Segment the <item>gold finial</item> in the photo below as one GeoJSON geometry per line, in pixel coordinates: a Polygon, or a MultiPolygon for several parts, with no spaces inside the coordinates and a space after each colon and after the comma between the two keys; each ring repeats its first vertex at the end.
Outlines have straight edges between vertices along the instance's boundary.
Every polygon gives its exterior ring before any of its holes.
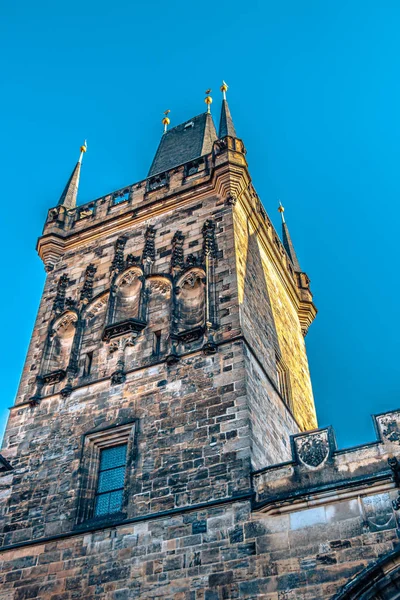
{"type": "Polygon", "coordinates": [[[164,112],[165,117],[162,120],[162,122],[164,126],[164,133],[168,132],[167,131],[167,128],[170,123],[170,118],[169,120],[168,115],[171,111],[169,109],[165,111],[164,112]]]}
{"type": "Polygon", "coordinates": [[[210,94],[212,90],[210,89],[209,89],[205,91],[206,96],[205,100],[204,100],[207,105],[207,113],[210,113],[211,111],[212,98],[211,97],[209,94],[210,94]]]}
{"type": "Polygon", "coordinates": [[[223,99],[226,100],[226,93],[228,89],[228,86],[224,80],[223,79],[220,89],[223,94],[223,99]]]}
{"type": "Polygon", "coordinates": [[[85,140],[83,145],[80,148],[80,156],[79,161],[81,164],[83,156],[83,155],[87,150],[87,141],[85,140]]]}
{"type": "Polygon", "coordinates": [[[285,209],[284,208],[281,202],[282,201],[279,201],[279,205],[278,210],[280,212],[282,220],[282,223],[285,223],[284,212],[285,209]]]}

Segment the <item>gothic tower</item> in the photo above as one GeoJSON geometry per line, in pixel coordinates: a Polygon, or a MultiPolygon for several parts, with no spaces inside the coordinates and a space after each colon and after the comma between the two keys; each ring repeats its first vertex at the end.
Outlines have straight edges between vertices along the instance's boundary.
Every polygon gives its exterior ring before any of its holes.
{"type": "MultiPolygon", "coordinates": [[[[222,84],[223,99],[218,133],[210,111],[210,96],[206,97],[207,111],[169,129],[168,116],[163,121],[165,128],[146,179],[85,204],[77,205],[78,185],[86,143],[58,204],[50,209],[37,248],[46,270],[47,277],[15,404],[11,409],[0,462],[1,542],[12,573],[29,568],[29,573],[8,580],[8,598],[86,599],[171,598],[214,600],[233,597],[254,598],[249,588],[234,587],[238,570],[247,570],[243,580],[272,577],[266,566],[255,572],[247,556],[273,552],[251,538],[243,523],[254,524],[252,511],[264,501],[265,476],[255,485],[255,473],[272,473],[277,463],[293,464],[294,441],[317,426],[304,338],[316,314],[307,276],[300,267],[282,209],[282,239],[278,236],[251,182],[243,141],[237,136],[226,97],[227,85],[222,84]],[[236,560],[236,568],[224,563],[236,560]]],[[[318,466],[305,457],[299,469],[318,466]]],[[[333,443],[327,433],[320,444],[333,443]]]]}

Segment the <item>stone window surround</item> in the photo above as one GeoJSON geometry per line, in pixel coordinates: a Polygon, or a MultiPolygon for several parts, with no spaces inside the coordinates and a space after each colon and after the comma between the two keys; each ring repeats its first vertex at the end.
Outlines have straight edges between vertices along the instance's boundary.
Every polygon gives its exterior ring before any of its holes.
{"type": "Polygon", "coordinates": [[[109,426],[100,430],[87,433],[83,437],[79,482],[79,495],[76,524],[79,527],[84,527],[89,523],[101,521],[120,520],[125,515],[128,501],[129,500],[127,491],[130,486],[130,482],[133,476],[133,464],[135,456],[134,448],[135,434],[137,427],[136,420],[125,424],[109,426]],[[121,444],[127,444],[127,455],[122,508],[120,512],[94,518],[94,505],[97,486],[101,449],[116,446],[121,444]]]}

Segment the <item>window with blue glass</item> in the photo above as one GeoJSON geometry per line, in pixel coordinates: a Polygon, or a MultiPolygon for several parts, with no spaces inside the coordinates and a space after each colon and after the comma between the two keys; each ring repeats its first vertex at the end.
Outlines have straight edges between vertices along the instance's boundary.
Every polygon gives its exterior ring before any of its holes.
{"type": "Polygon", "coordinates": [[[98,478],[95,502],[94,516],[103,516],[118,512],[122,509],[124,483],[126,470],[127,444],[115,446],[105,448],[100,451],[100,458],[98,478]]]}

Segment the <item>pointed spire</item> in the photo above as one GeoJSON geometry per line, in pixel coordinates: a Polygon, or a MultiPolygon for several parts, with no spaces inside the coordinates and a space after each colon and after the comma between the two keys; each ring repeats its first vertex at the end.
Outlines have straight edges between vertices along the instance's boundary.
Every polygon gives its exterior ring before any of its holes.
{"type": "Polygon", "coordinates": [[[237,137],[235,129],[229,108],[228,103],[226,99],[226,93],[228,89],[228,85],[223,81],[220,88],[223,95],[223,100],[222,105],[220,122],[219,131],[219,138],[223,138],[227,136],[233,137],[237,137]]]}
{"type": "Polygon", "coordinates": [[[78,161],[73,171],[59,200],[58,205],[62,205],[67,209],[71,209],[76,207],[79,182],[81,166],[83,155],[87,149],[87,145],[86,140],[80,149],[80,156],[78,161]]]}
{"type": "Polygon", "coordinates": [[[301,273],[302,271],[294,248],[284,216],[284,210],[285,210],[283,206],[280,201],[278,209],[279,213],[280,212],[282,220],[282,239],[284,247],[291,261],[296,272],[301,273]]]}

